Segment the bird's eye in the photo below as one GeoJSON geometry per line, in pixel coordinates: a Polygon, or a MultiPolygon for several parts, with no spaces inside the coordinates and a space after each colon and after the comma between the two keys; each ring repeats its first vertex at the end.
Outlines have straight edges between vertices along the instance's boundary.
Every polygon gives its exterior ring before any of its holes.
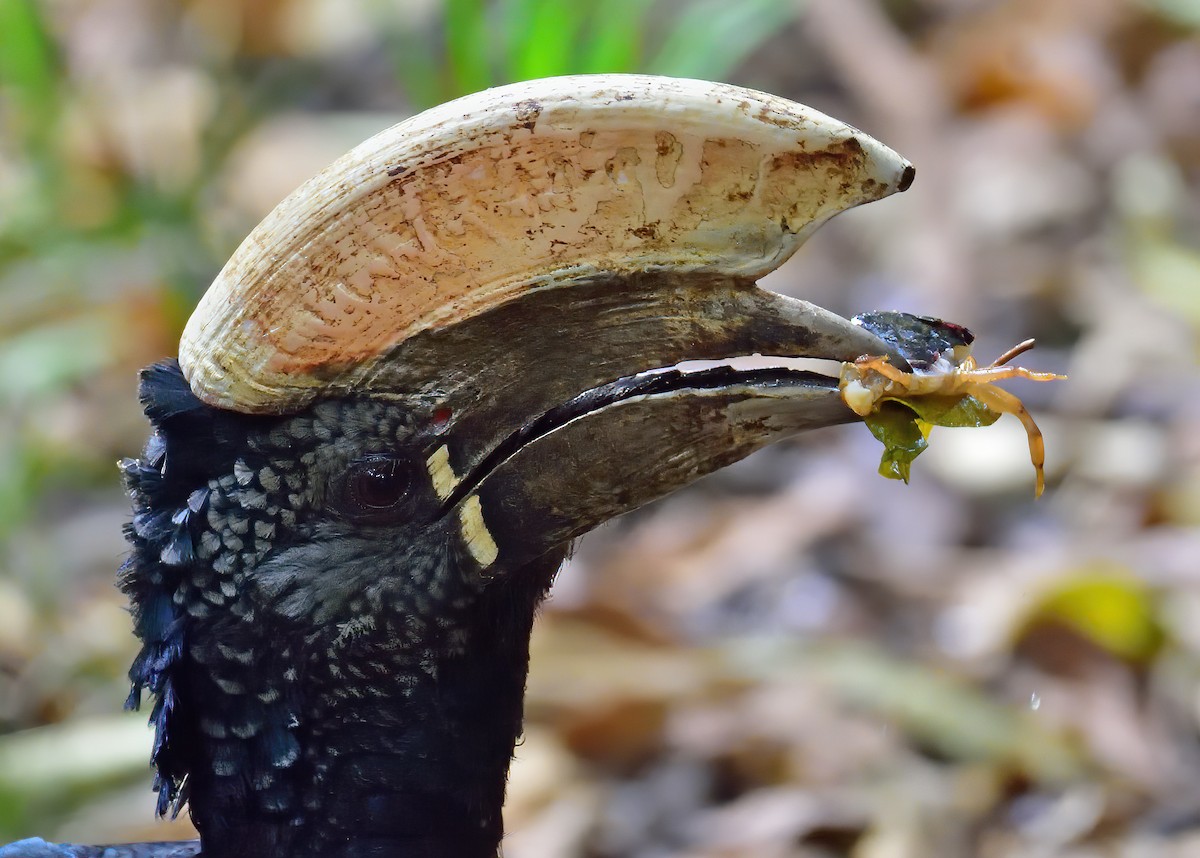
{"type": "Polygon", "coordinates": [[[385,517],[406,511],[412,488],[411,474],[406,462],[396,458],[378,456],[357,461],[350,465],[345,477],[342,505],[345,512],[355,517],[368,518],[385,517]]]}

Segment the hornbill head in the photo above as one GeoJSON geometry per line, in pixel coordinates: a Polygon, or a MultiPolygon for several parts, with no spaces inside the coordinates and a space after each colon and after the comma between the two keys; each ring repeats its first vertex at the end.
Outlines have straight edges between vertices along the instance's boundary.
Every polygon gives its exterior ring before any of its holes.
{"type": "Polygon", "coordinates": [[[122,576],[145,647],[131,673],[136,688],[154,691],[161,806],[188,798],[207,854],[284,854],[494,855],[507,765],[518,733],[532,617],[573,537],[792,433],[856,419],[840,400],[836,378],[788,369],[673,371],[678,362],[756,354],[848,360],[893,350],[863,328],[811,304],[760,290],[754,281],[781,264],[820,223],[846,208],[908,188],[914,169],[895,153],[853,128],[789,101],[728,85],[640,76],[593,76],[537,81],[486,91],[423,113],[370,139],[300,188],[251,233],[205,295],[183,334],[178,363],[147,370],[141,394],[156,430],[143,458],[125,465],[137,512],[130,532],[135,551],[122,576]]]}

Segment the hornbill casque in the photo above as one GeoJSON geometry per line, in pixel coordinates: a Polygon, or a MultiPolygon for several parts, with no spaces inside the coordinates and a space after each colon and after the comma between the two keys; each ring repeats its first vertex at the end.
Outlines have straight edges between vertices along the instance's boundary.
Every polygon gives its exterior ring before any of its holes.
{"type": "Polygon", "coordinates": [[[150,694],[159,813],[189,808],[200,842],[87,848],[21,840],[0,856],[112,856],[484,858],[498,854],[507,771],[521,727],[531,624],[573,539],[612,517],[656,499],[785,436],[856,419],[840,398],[837,379],[796,369],[671,369],[681,362],[756,354],[849,361],[866,354],[905,358],[864,328],[808,303],[761,290],[755,280],[780,265],[818,225],[844,209],[909,187],[912,165],[863,133],[799,104],[734,86],[666,78],[606,75],[557,78],[489,90],[429,110],[370,139],[297,190],[251,233],[206,292],[183,334],[178,358],[143,370],[139,396],[154,430],[141,456],[121,463],[135,511],[127,532],[132,554],[119,573],[143,647],[130,672],[132,709],[150,694]]]}

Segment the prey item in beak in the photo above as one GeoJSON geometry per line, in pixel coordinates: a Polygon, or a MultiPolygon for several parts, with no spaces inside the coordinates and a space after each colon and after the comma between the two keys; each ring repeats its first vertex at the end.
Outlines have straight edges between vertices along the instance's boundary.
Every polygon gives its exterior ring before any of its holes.
{"type": "MultiPolygon", "coordinates": [[[[926,445],[928,429],[916,431],[920,444],[910,450],[904,426],[924,420],[931,425],[986,426],[1003,413],[1017,414],[1029,433],[1030,453],[1037,476],[1037,494],[1042,494],[1044,448],[1036,423],[1016,397],[993,386],[996,381],[1016,377],[1045,382],[1063,377],[1004,365],[1007,360],[1034,345],[1028,340],[988,367],[978,368],[969,351],[974,335],[961,326],[929,318],[890,312],[864,314],[852,320],[902,355],[869,352],[842,364],[840,379],[783,368],[740,371],[728,366],[690,373],[671,371],[626,378],[588,391],[541,415],[505,440],[448,499],[460,521],[460,543],[486,578],[520,567],[550,549],[623,512],[668,493],[780,439],[810,429],[863,418],[887,448],[879,473],[907,480],[907,465],[926,445]],[[877,414],[881,404],[904,404],[877,414]]],[[[854,349],[860,343],[850,339],[827,344],[830,354],[854,349]]]]}
{"type": "MultiPolygon", "coordinates": [[[[180,341],[180,362],[196,395],[213,406],[251,413],[291,413],[322,396],[415,394],[445,387],[448,367],[482,368],[458,354],[433,354],[463,326],[516,304],[524,338],[563,338],[575,350],[598,351],[607,377],[570,377],[572,393],[658,365],[754,346],[754,336],[712,330],[752,299],[753,282],[782,263],[818,225],[844,209],[908,188],[913,167],[869,136],[806,107],[769,95],[723,84],[646,76],[599,75],[532,81],[479,93],[420,114],[367,141],[288,197],[243,243],[203,298],[180,341]],[[592,335],[542,314],[546,307],[589,303],[604,313],[676,305],[675,316],[632,326],[593,316],[592,335]],[[620,357],[621,331],[638,330],[637,360],[620,357]],[[410,351],[432,358],[433,369],[403,366],[410,351]]],[[[807,316],[779,346],[814,344],[857,337],[864,345],[875,342],[840,319],[794,303],[782,315],[807,316]]],[[[474,337],[496,337],[496,329],[476,325],[474,337]]]]}
{"type": "Polygon", "coordinates": [[[861,314],[853,320],[895,346],[908,358],[912,373],[891,363],[889,356],[864,355],[842,367],[840,384],[843,401],[859,416],[885,447],[879,470],[882,475],[907,482],[911,462],[928,446],[928,435],[934,426],[972,427],[987,426],[1003,414],[1012,414],[1022,422],[1027,434],[1030,458],[1035,472],[1035,497],[1042,495],[1045,487],[1044,467],[1045,455],[1044,439],[1037,423],[1018,397],[996,386],[998,382],[1017,378],[1041,382],[1065,380],[1066,376],[1010,365],[1010,361],[1036,345],[1032,338],[1011,348],[990,364],[981,367],[971,353],[973,334],[964,327],[937,319],[895,312],[861,314]]]}

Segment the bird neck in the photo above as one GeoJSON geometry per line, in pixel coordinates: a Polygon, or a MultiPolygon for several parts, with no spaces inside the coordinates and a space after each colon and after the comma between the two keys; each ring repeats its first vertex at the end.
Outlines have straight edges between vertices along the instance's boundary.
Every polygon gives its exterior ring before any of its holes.
{"type": "MultiPolygon", "coordinates": [[[[293,764],[264,773],[252,766],[265,753],[255,741],[272,731],[262,730],[234,754],[229,749],[234,736],[207,740],[191,771],[188,798],[206,858],[252,854],[266,856],[393,856],[397,858],[496,858],[503,832],[502,811],[509,763],[521,729],[531,627],[536,609],[563,557],[542,558],[507,581],[492,582],[456,629],[454,647],[438,639],[397,646],[411,630],[403,616],[374,617],[369,627],[342,644],[340,659],[321,659],[325,641],[309,648],[308,664],[298,672],[296,700],[299,713],[291,728],[298,745],[293,764]],[[236,778],[241,787],[231,789],[220,762],[233,756],[250,762],[249,777],[236,778]]],[[[198,713],[211,721],[227,713],[210,711],[198,713]]]]}

